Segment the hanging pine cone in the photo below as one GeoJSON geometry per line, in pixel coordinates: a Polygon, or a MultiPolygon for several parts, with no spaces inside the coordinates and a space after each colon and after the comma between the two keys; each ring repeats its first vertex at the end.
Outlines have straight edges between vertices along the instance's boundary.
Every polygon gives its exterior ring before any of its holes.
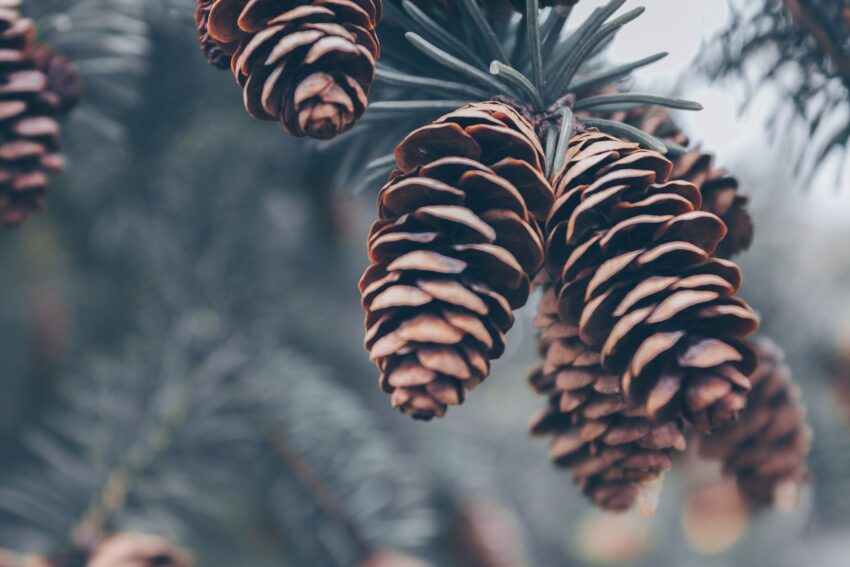
{"type": "Polygon", "coordinates": [[[211,36],[208,28],[209,16],[214,0],[198,0],[194,15],[200,48],[202,52],[212,66],[221,69],[225,69],[229,68],[232,54],[237,46],[233,46],[231,50],[226,47],[224,47],[211,36]]]}
{"type": "Polygon", "coordinates": [[[500,356],[504,349],[504,334],[513,323],[512,310],[526,303],[531,279],[543,264],[543,246],[538,221],[544,218],[552,202],[552,190],[545,178],[544,155],[532,125],[511,107],[495,101],[468,105],[412,132],[395,150],[397,169],[378,195],[378,218],[367,242],[372,263],[361,279],[360,288],[366,313],[366,347],[382,372],[381,387],[392,396],[393,406],[418,419],[427,419],[444,414],[448,405],[462,404],[465,394],[489,374],[489,360],[500,356]]]}
{"type": "Polygon", "coordinates": [[[29,213],[43,207],[48,184],[48,174],[60,171],[65,165],[60,152],[60,127],[53,117],[57,111],[56,98],[50,95],[48,79],[43,72],[37,69],[31,51],[34,28],[30,20],[20,18],[16,10],[8,8],[0,8],[0,82],[0,173],[0,226],[15,226],[21,223],[29,213]]]}
{"type": "MultiPolygon", "coordinates": [[[[748,211],[749,197],[739,194],[739,184],[736,178],[714,165],[714,156],[697,149],[691,149],[685,153],[671,158],[673,165],[671,179],[688,181],[693,184],[700,190],[702,197],[702,209],[714,213],[723,221],[727,228],[727,234],[718,245],[715,255],[724,258],[729,258],[748,249],[752,242],[754,234],[753,221],[748,211]]],[[[667,110],[660,107],[652,107],[617,113],[611,118],[634,126],[661,139],[687,148],[690,144],[689,139],[672,120],[667,110]]]]}
{"type": "Polygon", "coordinates": [[[672,466],[671,452],[684,450],[686,445],[681,424],[675,421],[652,423],[647,417],[644,406],[627,403],[621,388],[619,376],[602,369],[600,353],[582,343],[578,329],[561,323],[558,314],[558,300],[553,286],[546,285],[534,324],[540,331],[539,338],[543,364],[533,371],[529,379],[533,388],[549,398],[546,409],[532,419],[530,428],[533,435],[552,435],[550,455],[555,465],[570,469],[574,481],[585,494],[601,508],[613,511],[627,510],[635,504],[642,487],[660,481],[661,475],[672,466]]]}
{"type": "Polygon", "coordinates": [[[783,360],[784,356],[780,348],[768,339],[760,338],[754,342],[760,359],[758,367],[750,378],[753,387],[747,408],[739,421],[701,439],[700,454],[705,457],[723,462],[724,471],[736,478],[739,489],[752,506],[759,507],[775,505],[786,508],[795,507],[801,486],[809,477],[806,460],[810,447],[812,433],[805,422],[805,411],[799,401],[799,390],[792,384],[790,370],[783,360]]]}
{"type": "Polygon", "coordinates": [[[291,135],[327,139],[347,131],[364,113],[379,51],[376,27],[381,17],[382,2],[374,0],[318,0],[311,2],[296,2],[245,0],[213,0],[208,16],[208,35],[227,52],[238,46],[233,53],[231,67],[244,91],[244,101],[248,113],[259,120],[278,120],[291,135]]]}
{"type": "Polygon", "coordinates": [[[578,328],[581,341],[600,352],[603,369],[621,377],[623,390],[630,400],[644,404],[647,416],[653,420],[673,420],[683,415],[700,429],[710,429],[735,419],[744,406],[750,385],[747,376],[755,368],[755,355],[742,340],[759,325],[755,314],[735,295],[740,286],[740,271],[733,263],[710,257],[727,230],[718,217],[702,210],[700,192],[692,183],[668,180],[673,165],[659,154],[595,131],[587,131],[572,138],[564,166],[555,179],[556,201],[547,221],[547,262],[557,287],[561,321],[578,328]]]}
{"type": "Polygon", "coordinates": [[[110,536],[96,547],[88,562],[86,567],[193,567],[195,563],[190,554],[164,539],[157,537],[127,532],[110,536]]]}

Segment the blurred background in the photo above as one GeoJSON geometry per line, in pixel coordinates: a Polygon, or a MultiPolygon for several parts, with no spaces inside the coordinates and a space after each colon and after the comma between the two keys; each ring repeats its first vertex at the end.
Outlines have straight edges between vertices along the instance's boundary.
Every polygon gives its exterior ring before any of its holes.
{"type": "MultiPolygon", "coordinates": [[[[739,178],[756,223],[755,244],[739,259],[745,278],[744,297],[760,312],[764,330],[785,348],[815,433],[810,462],[813,477],[796,512],[749,514],[712,474],[685,459],[668,474],[656,516],[605,516],[593,510],[562,472],[549,465],[546,443],[527,437],[526,421],[543,403],[527,386],[526,374],[536,359],[532,301],[518,315],[505,353],[484,386],[442,421],[418,424],[392,410],[363,347],[362,313],[356,283],[367,262],[364,244],[380,182],[355,193],[356,179],[339,175],[344,139],[327,148],[288,137],[274,125],[250,120],[231,75],[209,67],[197,47],[191,0],[24,0],[22,12],[38,21],[41,38],[76,60],[84,79],[84,102],[63,124],[68,168],[52,182],[48,206],[18,230],[0,232],[0,547],[20,553],[60,553],[72,549],[94,531],[158,534],[187,548],[204,567],[243,565],[351,566],[400,567],[413,560],[374,554],[391,550],[439,567],[593,565],[714,566],[844,566],[850,553],[850,175],[847,152],[838,147],[816,168],[796,167],[795,156],[814,139],[804,118],[776,119],[789,96],[787,84],[762,81],[772,54],[759,54],[749,61],[743,77],[718,77],[720,35],[735,14],[722,0],[652,0],[644,17],[623,30],[608,54],[613,62],[666,49],[672,56],[636,74],[637,85],[702,101],[705,111],[676,117],[690,137],[739,178]]],[[[847,123],[850,102],[846,101],[822,121],[827,126],[847,123]]],[[[575,22],[601,2],[581,0],[575,22]]]]}

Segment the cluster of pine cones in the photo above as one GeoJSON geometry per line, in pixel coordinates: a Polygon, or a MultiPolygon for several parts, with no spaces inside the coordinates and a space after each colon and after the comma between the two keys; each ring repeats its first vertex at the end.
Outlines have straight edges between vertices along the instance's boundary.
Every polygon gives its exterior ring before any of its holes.
{"type": "Polygon", "coordinates": [[[48,176],[65,168],[60,148],[60,126],[55,118],[73,108],[80,96],[80,78],[76,68],[63,56],[35,40],[35,29],[32,21],[21,17],[18,11],[20,0],[0,0],[0,103],[0,226],[10,227],[19,225],[30,213],[43,207],[48,186],[48,176]]]}
{"type": "MultiPolygon", "coordinates": [[[[656,152],[582,125],[580,113],[559,170],[551,172],[540,135],[558,124],[528,113],[522,104],[500,98],[464,106],[410,133],[395,149],[395,168],[378,194],[377,217],[367,240],[370,263],[359,284],[366,315],[365,346],[381,372],[380,385],[397,409],[419,420],[441,417],[488,377],[491,361],[503,353],[514,310],[524,306],[537,286],[542,294],[537,320],[542,364],[530,374],[531,387],[547,399],[546,409],[532,420],[531,432],[552,437],[551,456],[556,465],[568,468],[580,489],[602,508],[629,509],[645,489],[657,485],[692,431],[711,434],[703,452],[722,460],[752,503],[770,504],[779,486],[805,480],[809,433],[779,352],[768,343],[747,341],[759,326],[755,312],[738,296],[742,273],[728,258],[750,246],[753,226],[736,179],[715,167],[712,155],[689,149],[670,160],[656,152]]],[[[380,0],[317,0],[313,2],[198,0],[196,19],[201,47],[213,66],[230,67],[242,87],[246,109],[255,118],[278,121],[293,135],[327,139],[348,130],[364,112],[379,50],[375,29],[381,17],[380,0]]],[[[634,126],[681,149],[689,142],[664,111],[643,109],[600,116],[634,126]]],[[[490,14],[526,10],[523,0],[483,1],[490,14]]],[[[569,9],[576,0],[554,0],[541,5],[569,9]]]]}
{"type": "MultiPolygon", "coordinates": [[[[548,400],[547,408],[532,420],[532,434],[552,436],[551,456],[556,465],[568,468],[576,484],[603,509],[622,510],[632,507],[643,490],[656,485],[685,446],[689,430],[712,434],[703,445],[704,455],[723,460],[726,471],[737,478],[742,492],[756,507],[772,503],[783,486],[799,486],[808,476],[805,459],[811,439],[797,395],[776,347],[763,340],[753,344],[745,340],[759,327],[756,315],[737,294],[741,286],[741,270],[725,257],[745,249],[753,238],[752,224],[735,179],[714,167],[712,156],[693,149],[671,161],[662,155],[589,128],[579,132],[570,140],[563,168],[547,180],[543,150],[532,123],[511,105],[493,101],[467,105],[408,135],[395,150],[396,169],[378,195],[378,217],[367,240],[371,264],[359,283],[366,314],[366,346],[381,371],[381,387],[391,395],[393,406],[419,420],[440,417],[487,377],[490,361],[503,352],[513,310],[524,305],[534,284],[543,289],[537,318],[542,364],[531,373],[531,385],[548,400]]],[[[622,117],[662,136],[688,143],[662,111],[622,117]]]]}

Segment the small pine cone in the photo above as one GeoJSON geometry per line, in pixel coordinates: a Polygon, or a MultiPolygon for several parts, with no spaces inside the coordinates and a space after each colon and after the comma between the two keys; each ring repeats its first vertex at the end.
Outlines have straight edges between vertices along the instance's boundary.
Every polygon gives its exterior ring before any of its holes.
{"type": "Polygon", "coordinates": [[[232,53],[237,46],[223,46],[210,35],[208,27],[209,19],[209,14],[213,4],[214,0],[199,0],[194,14],[200,49],[211,65],[220,69],[226,69],[230,67],[232,53]]]}
{"type": "Polygon", "coordinates": [[[623,394],[618,375],[606,372],[602,367],[600,353],[581,342],[577,328],[560,323],[558,312],[558,300],[553,286],[546,285],[534,324],[540,331],[539,339],[543,363],[529,377],[533,389],[549,398],[547,408],[532,419],[530,428],[533,435],[552,435],[550,455],[556,465],[570,469],[574,481],[586,495],[601,508],[612,511],[625,511],[634,505],[643,485],[660,482],[662,473],[672,466],[671,451],[684,451],[686,444],[681,423],[674,421],[653,423],[648,419],[642,406],[628,403],[623,394]]]}
{"type": "Polygon", "coordinates": [[[667,181],[673,165],[660,154],[593,130],[574,136],[567,153],[565,165],[555,180],[556,200],[547,222],[547,263],[557,287],[561,320],[566,324],[578,327],[581,341],[599,351],[604,369],[621,377],[623,389],[631,401],[643,403],[650,419],[674,420],[683,415],[701,430],[711,429],[735,419],[744,406],[750,385],[747,377],[755,368],[755,355],[743,339],[759,326],[756,315],[736,294],[742,281],[739,269],[731,262],[710,257],[727,230],[718,216],[701,210],[701,194],[695,186],[683,181],[667,181]]]}
{"type": "Polygon", "coordinates": [[[110,536],[97,545],[87,563],[87,567],[194,567],[195,561],[189,553],[170,542],[162,538],[134,533],[126,532],[110,536]]]}
{"type": "Polygon", "coordinates": [[[778,505],[786,509],[796,505],[801,486],[810,477],[806,459],[810,448],[812,432],[805,422],[805,411],[799,401],[799,391],[792,382],[790,369],[783,361],[784,356],[780,348],[768,339],[760,338],[755,341],[760,363],[750,379],[753,385],[748,404],[739,421],[715,432],[701,440],[700,454],[704,457],[723,462],[724,472],[735,477],[742,495],[755,507],[778,505]]]}
{"type": "Polygon", "coordinates": [[[291,135],[328,139],[349,130],[365,111],[379,53],[376,27],[381,17],[381,0],[317,0],[313,2],[294,2],[247,0],[213,0],[208,22],[208,34],[222,46],[238,45],[231,61],[231,67],[244,92],[245,106],[250,115],[261,120],[278,120],[291,135]]]}
{"type": "Polygon", "coordinates": [[[67,113],[77,105],[82,95],[82,82],[79,69],[64,56],[45,44],[35,43],[28,48],[28,55],[33,59],[35,68],[43,73],[47,79],[46,87],[41,94],[41,101],[56,113],[61,114],[67,113]]]}
{"type": "Polygon", "coordinates": [[[443,416],[448,406],[463,403],[465,391],[473,388],[489,374],[489,361],[503,354],[505,333],[513,323],[512,310],[526,303],[532,279],[543,263],[542,235],[537,222],[543,219],[552,202],[552,190],[544,175],[544,153],[530,123],[511,107],[495,101],[468,105],[408,134],[395,151],[397,169],[378,195],[378,219],[373,226],[368,242],[371,263],[359,283],[366,314],[366,348],[382,372],[381,387],[392,396],[392,405],[420,420],[443,416]]]}
{"type": "MultiPolygon", "coordinates": [[[[739,194],[739,181],[714,165],[714,155],[693,149],[681,155],[672,158],[673,168],[670,179],[688,181],[696,186],[702,194],[702,210],[713,213],[726,223],[728,232],[718,246],[715,255],[719,257],[729,258],[748,249],[752,242],[754,234],[753,221],[748,211],[749,197],[739,194]]],[[[612,118],[625,122],[666,141],[670,141],[685,147],[689,146],[689,139],[672,120],[667,110],[662,108],[653,108],[649,110],[641,109],[619,113],[612,118]]]]}
{"type": "Polygon", "coordinates": [[[64,161],[60,153],[60,126],[53,117],[58,109],[50,103],[48,78],[37,68],[29,49],[34,35],[34,27],[31,20],[20,18],[16,10],[0,7],[0,80],[0,165],[0,226],[17,226],[32,212],[43,207],[48,185],[48,174],[63,170],[64,161]]]}

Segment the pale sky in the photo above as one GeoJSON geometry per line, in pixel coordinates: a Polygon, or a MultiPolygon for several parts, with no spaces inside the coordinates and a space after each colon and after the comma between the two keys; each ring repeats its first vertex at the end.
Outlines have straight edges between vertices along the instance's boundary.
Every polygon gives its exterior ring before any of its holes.
{"type": "MultiPolygon", "coordinates": [[[[693,141],[702,143],[703,147],[717,154],[719,163],[733,171],[740,170],[771,187],[759,190],[743,190],[754,195],[754,206],[758,207],[763,198],[781,196],[796,214],[816,217],[819,222],[849,226],[850,211],[850,175],[845,176],[842,192],[836,190],[834,168],[818,177],[807,192],[793,185],[787,165],[789,161],[778,144],[772,144],[764,128],[764,119],[774,107],[768,102],[772,94],[766,93],[752,111],[740,117],[737,112],[744,93],[730,85],[709,85],[697,78],[683,82],[675,94],[697,100],[706,107],[699,113],[681,113],[679,118],[693,141]]],[[[609,53],[617,61],[632,60],[661,51],[671,52],[669,57],[638,72],[636,86],[651,92],[669,93],[677,89],[682,75],[689,71],[703,41],[710,40],[727,19],[727,0],[631,0],[623,9],[644,5],[648,10],[643,16],[623,29],[609,53]]],[[[578,3],[573,21],[581,21],[600,1],[592,0],[578,3]]]]}

